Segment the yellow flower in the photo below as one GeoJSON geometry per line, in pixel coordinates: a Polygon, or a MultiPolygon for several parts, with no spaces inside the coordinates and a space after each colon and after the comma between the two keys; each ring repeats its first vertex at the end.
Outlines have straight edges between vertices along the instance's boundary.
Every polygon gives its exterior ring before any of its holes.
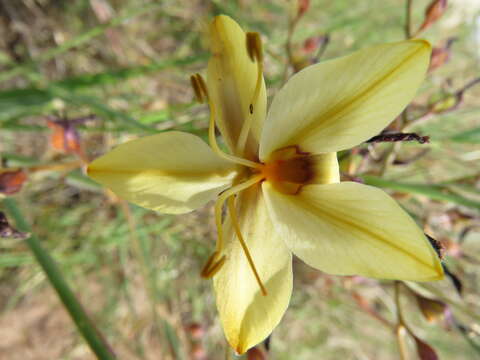
{"type": "Polygon", "coordinates": [[[336,59],[311,66],[293,76],[274,98],[267,116],[266,111],[267,98],[262,72],[264,66],[258,33],[245,34],[236,22],[225,16],[217,16],[209,27],[213,55],[208,64],[207,84],[198,74],[191,79],[198,98],[208,100],[211,113],[209,136],[211,148],[196,136],[180,132],[167,132],[128,142],[93,162],[88,169],[89,175],[125,199],[150,209],[175,214],[192,211],[217,198],[215,208],[218,236],[216,250],[203,270],[204,277],[212,277],[221,321],[229,343],[240,354],[267,337],[279,322],[288,305],[292,289],[292,253],[310,265],[327,273],[341,275],[359,275],[376,278],[427,281],[442,279],[443,273],[439,259],[420,229],[392,198],[379,189],[354,182],[340,182],[336,152],[356,146],[377,134],[402,111],[414,96],[423,79],[429,63],[430,45],[422,39],[379,45],[336,59]],[[222,152],[215,141],[215,124],[221,133],[230,153],[222,152]],[[226,202],[228,212],[224,222],[221,213],[226,202]]]}

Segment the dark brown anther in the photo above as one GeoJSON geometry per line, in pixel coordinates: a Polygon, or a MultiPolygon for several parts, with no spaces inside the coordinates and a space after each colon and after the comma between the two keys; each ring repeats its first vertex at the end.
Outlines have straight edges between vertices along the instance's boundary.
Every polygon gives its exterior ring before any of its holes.
{"type": "Polygon", "coordinates": [[[197,74],[195,74],[190,76],[190,80],[192,88],[193,88],[194,92],[196,98],[199,103],[203,103],[204,101],[204,94],[202,90],[201,86],[198,80],[197,74]]]}
{"type": "Polygon", "coordinates": [[[201,272],[201,277],[206,278],[210,278],[214,276],[221,268],[225,262],[226,258],[226,256],[224,255],[218,259],[219,255],[220,255],[218,251],[215,251],[210,257],[201,272]]]}
{"type": "Polygon", "coordinates": [[[262,62],[263,60],[263,52],[261,39],[259,34],[255,32],[248,32],[246,35],[246,42],[247,52],[249,56],[252,61],[262,62]]]}

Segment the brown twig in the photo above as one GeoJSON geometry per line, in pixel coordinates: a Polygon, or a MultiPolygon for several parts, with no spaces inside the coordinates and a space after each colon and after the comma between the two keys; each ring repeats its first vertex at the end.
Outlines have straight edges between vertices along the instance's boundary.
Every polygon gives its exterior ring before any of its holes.
{"type": "Polygon", "coordinates": [[[395,329],[395,325],[386,319],[381,315],[373,309],[371,305],[367,303],[366,299],[355,291],[352,291],[351,294],[357,305],[369,315],[374,318],[387,327],[391,330],[395,329]]]}
{"type": "Polygon", "coordinates": [[[471,88],[479,83],[480,83],[480,77],[477,77],[469,82],[463,87],[461,89],[457,90],[456,94],[461,95],[463,95],[465,91],[469,90],[471,88]]]}
{"type": "Polygon", "coordinates": [[[316,55],[313,57],[312,62],[313,63],[317,63],[325,53],[326,49],[330,42],[330,36],[327,34],[322,37],[322,39],[321,44],[318,50],[316,55]]]}
{"type": "Polygon", "coordinates": [[[381,134],[373,137],[366,141],[368,143],[391,142],[399,142],[412,141],[416,141],[421,144],[429,143],[429,136],[422,136],[415,133],[388,133],[384,134],[381,134]]]}

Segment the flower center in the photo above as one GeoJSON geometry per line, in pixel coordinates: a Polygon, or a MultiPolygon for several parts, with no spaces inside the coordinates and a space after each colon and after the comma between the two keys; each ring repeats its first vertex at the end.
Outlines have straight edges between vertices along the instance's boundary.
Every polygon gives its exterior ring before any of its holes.
{"type": "Polygon", "coordinates": [[[314,177],[314,164],[309,153],[302,152],[298,146],[290,146],[278,150],[273,153],[265,163],[260,170],[264,180],[269,181],[276,190],[283,193],[293,195],[298,193],[303,185],[308,184],[314,177]]]}

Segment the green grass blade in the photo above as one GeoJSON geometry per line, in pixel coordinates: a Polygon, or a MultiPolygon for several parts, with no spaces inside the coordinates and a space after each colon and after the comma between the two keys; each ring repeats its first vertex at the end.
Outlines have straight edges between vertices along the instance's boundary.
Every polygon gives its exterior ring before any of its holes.
{"type": "Polygon", "coordinates": [[[450,138],[451,141],[462,143],[476,144],[480,144],[480,128],[476,128],[463,132],[462,132],[451,137],[450,138]]]}
{"type": "Polygon", "coordinates": [[[422,195],[434,200],[449,202],[468,207],[480,210],[480,202],[462,196],[451,192],[448,188],[440,185],[416,184],[403,183],[384,179],[373,176],[362,176],[366,184],[390,189],[401,192],[422,195]]]}
{"type": "MultiPolygon", "coordinates": [[[[46,250],[41,246],[40,242],[34,234],[29,237],[25,241],[45,273],[51,284],[54,288],[78,329],[98,359],[107,360],[116,358],[113,352],[93,323],[66,282],[55,262],[46,250]]],[[[17,226],[20,231],[31,232],[31,228],[23,216],[14,199],[10,198],[6,198],[3,203],[12,218],[14,219],[17,226]]]]}
{"type": "Polygon", "coordinates": [[[153,128],[139,122],[127,113],[115,110],[93,96],[75,94],[59,87],[55,87],[51,86],[50,90],[58,97],[70,104],[87,106],[96,114],[107,117],[112,120],[119,120],[125,124],[145,131],[149,133],[159,132],[153,128]]]}
{"type": "Polygon", "coordinates": [[[173,68],[177,69],[181,67],[208,60],[208,54],[204,53],[199,55],[174,58],[156,61],[146,65],[138,66],[134,66],[100,72],[92,74],[85,74],[71,77],[52,83],[58,86],[72,91],[97,86],[113,85],[126,80],[137,77],[147,75],[153,72],[160,71],[169,68],[173,68]]]}

